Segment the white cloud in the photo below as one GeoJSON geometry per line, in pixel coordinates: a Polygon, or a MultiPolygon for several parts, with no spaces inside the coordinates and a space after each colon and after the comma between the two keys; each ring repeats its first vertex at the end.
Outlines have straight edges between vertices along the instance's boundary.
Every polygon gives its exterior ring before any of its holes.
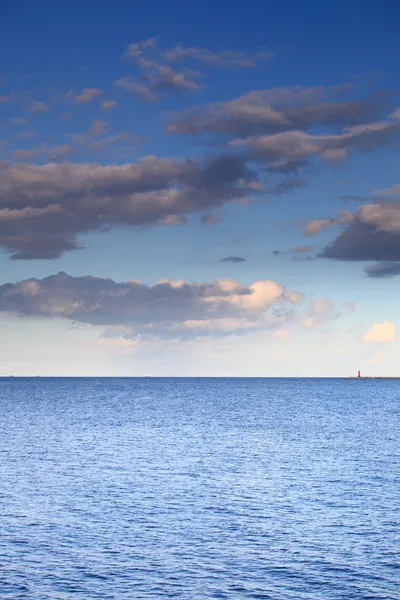
{"type": "Polygon", "coordinates": [[[362,338],[362,341],[369,343],[388,343],[392,341],[396,338],[396,332],[395,325],[390,322],[385,320],[383,323],[377,323],[372,326],[370,330],[366,332],[362,338]]]}

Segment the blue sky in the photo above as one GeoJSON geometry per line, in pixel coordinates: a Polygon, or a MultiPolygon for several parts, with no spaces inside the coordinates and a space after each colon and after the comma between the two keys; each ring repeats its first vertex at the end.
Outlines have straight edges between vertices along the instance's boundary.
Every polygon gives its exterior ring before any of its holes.
{"type": "Polygon", "coordinates": [[[117,1],[103,9],[96,3],[10,3],[1,9],[3,66],[0,75],[0,297],[1,373],[20,375],[316,375],[350,375],[359,368],[371,374],[399,374],[396,360],[398,319],[397,296],[400,268],[400,207],[399,166],[400,112],[397,26],[400,8],[391,0],[384,2],[289,3],[150,3],[139,6],[117,1]]]}

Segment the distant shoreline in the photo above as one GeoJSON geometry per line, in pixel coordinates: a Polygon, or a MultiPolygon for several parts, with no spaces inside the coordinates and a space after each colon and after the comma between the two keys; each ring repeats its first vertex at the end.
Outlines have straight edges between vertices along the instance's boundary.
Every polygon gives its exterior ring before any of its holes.
{"type": "Polygon", "coordinates": [[[42,376],[28,375],[0,375],[0,380],[27,379],[37,380],[60,379],[129,379],[146,380],[150,379],[154,380],[161,379],[199,379],[218,380],[237,379],[292,380],[317,380],[319,379],[332,380],[400,380],[400,376],[310,376],[295,376],[291,377],[275,376],[192,376],[172,376],[162,375],[158,376],[112,375],[109,376],[105,375],[46,375],[42,376]]]}

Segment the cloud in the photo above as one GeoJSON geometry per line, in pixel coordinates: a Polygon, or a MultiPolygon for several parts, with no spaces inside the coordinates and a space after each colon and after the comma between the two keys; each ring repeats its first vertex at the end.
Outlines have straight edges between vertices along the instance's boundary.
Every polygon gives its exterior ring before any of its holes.
{"type": "Polygon", "coordinates": [[[288,249],[286,250],[273,250],[273,255],[278,256],[284,254],[303,254],[312,251],[312,247],[310,246],[296,246],[298,247],[288,249]]]}
{"type": "Polygon", "coordinates": [[[211,143],[231,148],[256,164],[261,171],[281,178],[264,187],[264,193],[277,195],[294,191],[308,182],[298,174],[317,162],[329,164],[345,160],[355,153],[371,152],[376,148],[398,144],[400,140],[400,120],[388,113],[387,95],[377,94],[355,100],[346,98],[352,86],[342,86],[307,88],[296,86],[288,88],[275,88],[253,91],[228,102],[207,105],[200,108],[182,111],[172,116],[165,130],[170,133],[212,137],[211,143]]]}
{"type": "Polygon", "coordinates": [[[154,101],[160,98],[160,95],[165,92],[174,93],[179,93],[185,91],[194,91],[200,87],[191,77],[200,75],[196,72],[188,71],[176,72],[170,67],[152,63],[147,66],[145,73],[141,76],[141,81],[136,81],[130,76],[115,81],[113,86],[123,88],[126,92],[138,95],[142,100],[149,101],[154,101]]]}
{"type": "MultiPolygon", "coordinates": [[[[348,225],[333,241],[320,252],[320,257],[338,260],[353,261],[378,261],[393,262],[400,261],[400,203],[376,201],[370,204],[361,205],[355,214],[346,212],[337,218],[328,218],[323,226],[342,224],[348,225]]],[[[303,233],[310,235],[318,232],[317,220],[310,223],[303,233]]]]}
{"type": "Polygon", "coordinates": [[[372,326],[370,330],[366,332],[362,338],[362,341],[369,343],[388,343],[392,341],[396,338],[396,332],[395,325],[390,322],[385,320],[383,323],[377,323],[372,326]]]}
{"type": "Polygon", "coordinates": [[[292,335],[291,331],[285,328],[282,328],[275,331],[272,336],[274,339],[285,340],[289,339],[293,336],[292,335]]]}
{"type": "Polygon", "coordinates": [[[374,190],[374,194],[380,196],[395,196],[400,195],[400,184],[399,184],[394,185],[394,186],[380,190],[374,190]]]}
{"type": "MultiPolygon", "coordinates": [[[[68,144],[57,146],[55,146],[49,149],[43,145],[36,148],[28,149],[18,149],[12,152],[12,155],[15,160],[22,163],[29,162],[36,157],[47,156],[49,160],[55,162],[66,157],[71,155],[74,151],[72,146],[68,144]]],[[[0,221],[0,233],[1,231],[1,219],[0,221]]]]}
{"type": "Polygon", "coordinates": [[[12,97],[4,95],[0,95],[0,104],[4,104],[10,102],[12,97]]]}
{"type": "Polygon", "coordinates": [[[37,114],[48,110],[48,106],[44,103],[39,101],[35,101],[31,103],[31,104],[27,109],[29,113],[33,114],[37,114]]]}
{"type": "Polygon", "coordinates": [[[187,222],[187,218],[181,215],[167,215],[169,216],[165,217],[159,221],[159,224],[169,226],[181,226],[186,224],[187,222]]]}
{"type": "Polygon", "coordinates": [[[400,275],[400,262],[383,262],[378,264],[367,265],[364,270],[366,274],[369,278],[390,278],[395,276],[400,275]]]}
{"type": "Polygon", "coordinates": [[[108,129],[107,124],[104,120],[102,120],[98,119],[93,121],[91,126],[88,131],[89,135],[94,136],[99,136],[104,135],[106,134],[108,129]]]}
{"type": "Polygon", "coordinates": [[[356,304],[352,302],[346,302],[341,305],[349,311],[349,312],[353,313],[356,309],[356,304]]]}
{"type": "Polygon", "coordinates": [[[247,147],[253,158],[266,161],[279,161],[286,160],[287,162],[303,160],[318,157],[331,162],[333,157],[343,159],[351,152],[369,152],[379,147],[387,146],[393,143],[398,143],[400,139],[400,123],[387,120],[368,123],[344,128],[338,132],[318,135],[299,130],[286,131],[267,135],[257,135],[244,138],[236,138],[228,143],[233,147],[247,147]]]}
{"type": "Polygon", "coordinates": [[[206,214],[201,217],[201,223],[206,227],[208,227],[218,223],[222,221],[222,217],[220,215],[216,215],[206,214]]]}
{"type": "Polygon", "coordinates": [[[218,261],[221,262],[228,262],[239,263],[244,262],[246,261],[248,257],[232,256],[228,256],[218,261]]]}
{"type": "Polygon", "coordinates": [[[313,220],[307,224],[303,231],[303,235],[308,236],[312,236],[317,234],[323,229],[332,225],[338,225],[351,223],[354,219],[354,215],[348,211],[340,210],[337,218],[330,217],[326,217],[320,218],[313,220]]]}
{"type": "Polygon", "coordinates": [[[80,94],[74,96],[73,100],[74,104],[81,105],[79,104],[84,104],[88,103],[92,101],[101,94],[103,93],[101,89],[95,88],[83,88],[83,89],[80,94]]]}
{"type": "Polygon", "coordinates": [[[19,149],[15,150],[12,154],[15,160],[19,162],[27,162],[31,161],[34,157],[42,153],[43,152],[43,148],[38,148],[34,149],[19,149]]]}
{"type": "Polygon", "coordinates": [[[48,157],[49,160],[54,162],[59,160],[71,155],[75,152],[74,151],[73,147],[69,144],[62,144],[64,145],[55,146],[49,150],[48,157]]]}
{"type": "MultiPolygon", "coordinates": [[[[255,180],[256,176],[239,157],[225,156],[202,162],[186,160],[158,159],[153,156],[142,157],[141,162],[118,165],[101,165],[94,163],[51,163],[38,165],[0,164],[0,175],[3,184],[0,193],[0,245],[10,253],[12,258],[57,258],[62,252],[80,247],[76,240],[77,235],[110,227],[127,226],[132,227],[153,225],[171,216],[183,217],[188,214],[211,209],[239,199],[249,192],[238,185],[239,180],[255,180]]],[[[211,218],[204,215],[203,220],[204,224],[211,224],[211,218]]]]}
{"type": "Polygon", "coordinates": [[[113,100],[109,100],[107,101],[103,101],[101,105],[103,110],[109,110],[114,109],[117,103],[113,100]]]}
{"type": "Polygon", "coordinates": [[[234,51],[224,50],[220,52],[213,52],[208,49],[196,47],[184,47],[180,44],[175,46],[162,52],[163,58],[170,62],[181,62],[191,60],[202,62],[209,66],[219,68],[239,67],[244,68],[253,68],[261,64],[274,56],[273,52],[263,51],[252,53],[240,51],[234,51]]]}
{"type": "MultiPolygon", "coordinates": [[[[114,82],[114,86],[123,88],[127,92],[135,94],[145,101],[154,101],[160,98],[165,92],[174,94],[197,90],[200,86],[194,79],[201,77],[201,73],[185,67],[178,71],[172,67],[170,63],[192,60],[199,55],[199,49],[177,47],[164,51],[158,48],[156,38],[130,44],[122,58],[133,62],[138,71],[139,76],[135,78],[128,76],[114,82]]],[[[235,59],[244,61],[244,56],[237,55],[235,59]]],[[[229,60],[233,61],[235,57],[232,55],[229,60]]],[[[226,57],[228,61],[228,53],[226,57]]]]}
{"type": "Polygon", "coordinates": [[[143,100],[150,101],[154,101],[158,99],[157,94],[153,93],[148,87],[138,83],[132,79],[133,78],[129,76],[124,78],[114,81],[114,86],[119,87],[125,90],[126,92],[138,95],[143,100]]]}
{"type": "Polygon", "coordinates": [[[307,253],[311,251],[312,251],[312,247],[308,246],[298,246],[293,250],[297,253],[307,253]]]}
{"type": "Polygon", "coordinates": [[[141,344],[139,335],[137,339],[130,339],[120,336],[114,336],[112,337],[102,337],[98,339],[97,344],[103,349],[118,353],[119,354],[128,355],[136,352],[141,344]]]}
{"type": "Polygon", "coordinates": [[[263,49],[252,52],[248,52],[237,50],[223,50],[219,52],[214,52],[206,48],[194,47],[186,47],[180,44],[170,48],[164,49],[159,49],[157,37],[129,44],[123,56],[124,59],[129,60],[140,66],[145,66],[147,62],[155,61],[166,64],[179,62],[184,63],[197,62],[209,67],[220,68],[254,68],[263,64],[274,56],[273,52],[263,49]]]}
{"type": "Polygon", "coordinates": [[[306,328],[310,329],[322,325],[335,318],[336,314],[336,308],[333,302],[328,299],[319,299],[311,302],[308,312],[305,316],[301,321],[301,325],[306,328]]]}
{"type": "Polygon", "coordinates": [[[0,285],[0,311],[10,312],[24,316],[50,318],[54,317],[65,318],[72,322],[106,326],[109,340],[100,343],[106,346],[120,346],[132,349],[132,345],[120,339],[137,339],[137,335],[185,338],[206,335],[228,335],[263,329],[281,329],[284,323],[292,318],[293,306],[298,303],[299,293],[289,291],[274,281],[257,281],[252,284],[241,284],[232,280],[217,280],[213,282],[194,283],[162,280],[151,286],[135,281],[118,283],[112,280],[93,277],[72,277],[62,272],[42,279],[28,279],[15,284],[0,285]]]}
{"type": "Polygon", "coordinates": [[[327,88],[321,87],[310,88],[299,86],[258,90],[247,93],[227,102],[212,104],[190,111],[185,110],[176,114],[167,127],[168,132],[192,135],[209,134],[227,134],[235,137],[285,133],[291,131],[295,133],[301,130],[308,130],[318,125],[333,127],[344,127],[354,125],[361,125],[366,121],[382,116],[386,107],[386,103],[383,97],[378,94],[357,100],[330,100],[334,96],[347,94],[350,86],[345,85],[327,88]]]}

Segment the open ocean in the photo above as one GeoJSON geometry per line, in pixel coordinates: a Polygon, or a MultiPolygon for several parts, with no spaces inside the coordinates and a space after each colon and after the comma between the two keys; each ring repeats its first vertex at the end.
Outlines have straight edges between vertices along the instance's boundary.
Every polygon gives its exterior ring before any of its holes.
{"type": "Polygon", "coordinates": [[[400,600],[400,380],[290,379],[4,379],[0,380],[0,595],[1,599],[63,600],[176,598],[190,600],[212,599],[331,600],[400,600]]]}

